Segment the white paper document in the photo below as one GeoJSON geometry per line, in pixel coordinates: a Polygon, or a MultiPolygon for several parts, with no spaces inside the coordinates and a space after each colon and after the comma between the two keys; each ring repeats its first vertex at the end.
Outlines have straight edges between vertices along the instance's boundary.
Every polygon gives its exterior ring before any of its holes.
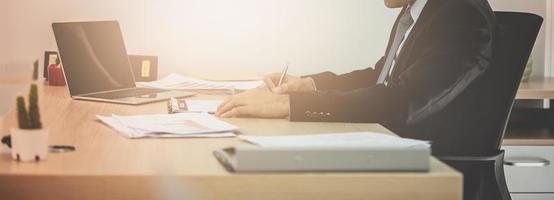
{"type": "Polygon", "coordinates": [[[327,134],[305,135],[277,136],[251,136],[241,135],[240,138],[246,141],[262,147],[364,147],[387,148],[430,148],[430,142],[426,141],[402,138],[396,136],[379,133],[369,132],[352,132],[350,133],[337,133],[327,134]]]}
{"type": "Polygon", "coordinates": [[[190,100],[186,99],[185,102],[187,107],[187,111],[194,112],[201,112],[214,113],[216,112],[218,107],[223,101],[221,100],[190,100]]]}
{"type": "Polygon", "coordinates": [[[211,81],[194,78],[173,73],[159,80],[150,82],[137,82],[137,86],[140,87],[161,89],[174,90],[234,90],[247,90],[259,88],[262,88],[264,85],[263,81],[211,81]]]}
{"type": "Polygon", "coordinates": [[[179,113],[177,114],[145,115],[123,116],[113,115],[109,117],[96,115],[98,119],[109,126],[114,129],[123,136],[129,138],[160,137],[232,137],[236,135],[232,132],[239,128],[216,118],[206,113],[179,113]]]}

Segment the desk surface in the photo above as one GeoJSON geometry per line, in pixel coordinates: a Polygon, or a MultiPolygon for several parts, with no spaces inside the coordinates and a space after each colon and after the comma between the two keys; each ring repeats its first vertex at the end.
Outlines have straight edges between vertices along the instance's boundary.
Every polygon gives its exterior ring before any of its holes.
{"type": "MultiPolygon", "coordinates": [[[[554,145],[554,137],[551,130],[545,129],[509,129],[505,136],[503,141],[503,145],[522,145],[526,146],[530,145],[534,146],[539,145],[545,145],[550,146],[554,145]]],[[[531,79],[526,82],[521,83],[517,94],[515,99],[526,100],[533,100],[554,99],[554,77],[531,77],[531,79]]]]}
{"type": "Polygon", "coordinates": [[[515,99],[554,99],[554,77],[532,77],[529,81],[521,83],[517,94],[515,99]]]}
{"type": "MultiPolygon", "coordinates": [[[[213,150],[243,143],[238,138],[157,139],[126,139],[95,119],[95,115],[126,114],[152,114],[165,112],[165,103],[158,103],[139,106],[132,106],[71,100],[65,88],[45,86],[41,89],[41,100],[42,119],[51,132],[50,144],[76,145],[77,152],[64,154],[49,154],[48,160],[40,163],[23,163],[13,162],[7,153],[0,154],[0,193],[4,197],[8,194],[9,199],[32,199],[38,197],[42,199],[133,199],[173,199],[177,197],[181,199],[257,199],[261,198],[290,199],[355,199],[371,197],[377,199],[461,199],[462,189],[462,178],[461,174],[433,158],[430,172],[421,173],[409,172],[333,173],[288,173],[234,174],[225,170],[212,155],[213,150]]],[[[388,130],[377,124],[317,123],[295,123],[284,120],[250,119],[227,119],[227,121],[241,127],[240,134],[259,135],[273,135],[319,133],[343,131],[377,131],[391,134],[388,130]]],[[[15,114],[12,110],[4,120],[3,134],[15,123],[15,114]]],[[[200,95],[198,98],[214,98],[200,95]]]]}

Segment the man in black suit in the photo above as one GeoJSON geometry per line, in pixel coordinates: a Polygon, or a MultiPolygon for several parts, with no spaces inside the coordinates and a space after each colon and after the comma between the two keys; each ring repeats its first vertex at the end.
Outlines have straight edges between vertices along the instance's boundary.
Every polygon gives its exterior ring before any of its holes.
{"type": "MultiPolygon", "coordinates": [[[[302,77],[287,76],[283,85],[275,87],[280,74],[273,74],[266,77],[266,85],[273,91],[250,91],[230,97],[223,102],[216,115],[223,117],[258,117],[277,118],[290,117],[290,121],[359,122],[379,123],[402,136],[429,140],[433,141],[433,154],[466,154],[472,152],[459,152],[460,147],[452,145],[457,140],[463,140],[471,137],[471,133],[454,135],[449,135],[448,130],[458,129],[463,131],[464,125],[456,122],[457,117],[464,117],[464,110],[479,109],[478,97],[468,92],[474,82],[478,81],[490,66],[492,54],[492,43],[495,26],[493,11],[486,0],[385,0],[386,6],[391,8],[404,7],[396,21],[390,37],[385,55],[377,63],[375,67],[340,75],[328,72],[302,77]]],[[[479,146],[479,140],[474,143],[479,146]]]]}

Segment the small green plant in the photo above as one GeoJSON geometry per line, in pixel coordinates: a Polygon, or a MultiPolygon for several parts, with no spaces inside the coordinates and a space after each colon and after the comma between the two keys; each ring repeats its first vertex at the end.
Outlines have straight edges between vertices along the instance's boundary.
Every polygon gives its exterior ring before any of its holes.
{"type": "Polygon", "coordinates": [[[20,97],[17,97],[17,111],[19,127],[21,129],[29,129],[29,117],[26,109],[25,106],[24,98],[22,96],[18,96],[20,97]]]}
{"type": "Polygon", "coordinates": [[[38,88],[36,84],[31,84],[28,98],[29,102],[28,113],[26,108],[24,98],[21,96],[17,97],[17,112],[19,125],[20,129],[42,129],[42,124],[40,119],[40,115],[38,103],[38,88]]]}

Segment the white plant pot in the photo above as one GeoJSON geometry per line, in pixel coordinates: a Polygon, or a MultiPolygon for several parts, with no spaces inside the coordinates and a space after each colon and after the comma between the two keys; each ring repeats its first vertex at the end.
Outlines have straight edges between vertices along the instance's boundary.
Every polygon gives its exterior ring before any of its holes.
{"type": "Polygon", "coordinates": [[[47,159],[49,139],[49,129],[24,130],[26,129],[11,128],[11,141],[12,147],[11,151],[13,160],[25,161],[24,162],[45,160],[47,159]]]}

